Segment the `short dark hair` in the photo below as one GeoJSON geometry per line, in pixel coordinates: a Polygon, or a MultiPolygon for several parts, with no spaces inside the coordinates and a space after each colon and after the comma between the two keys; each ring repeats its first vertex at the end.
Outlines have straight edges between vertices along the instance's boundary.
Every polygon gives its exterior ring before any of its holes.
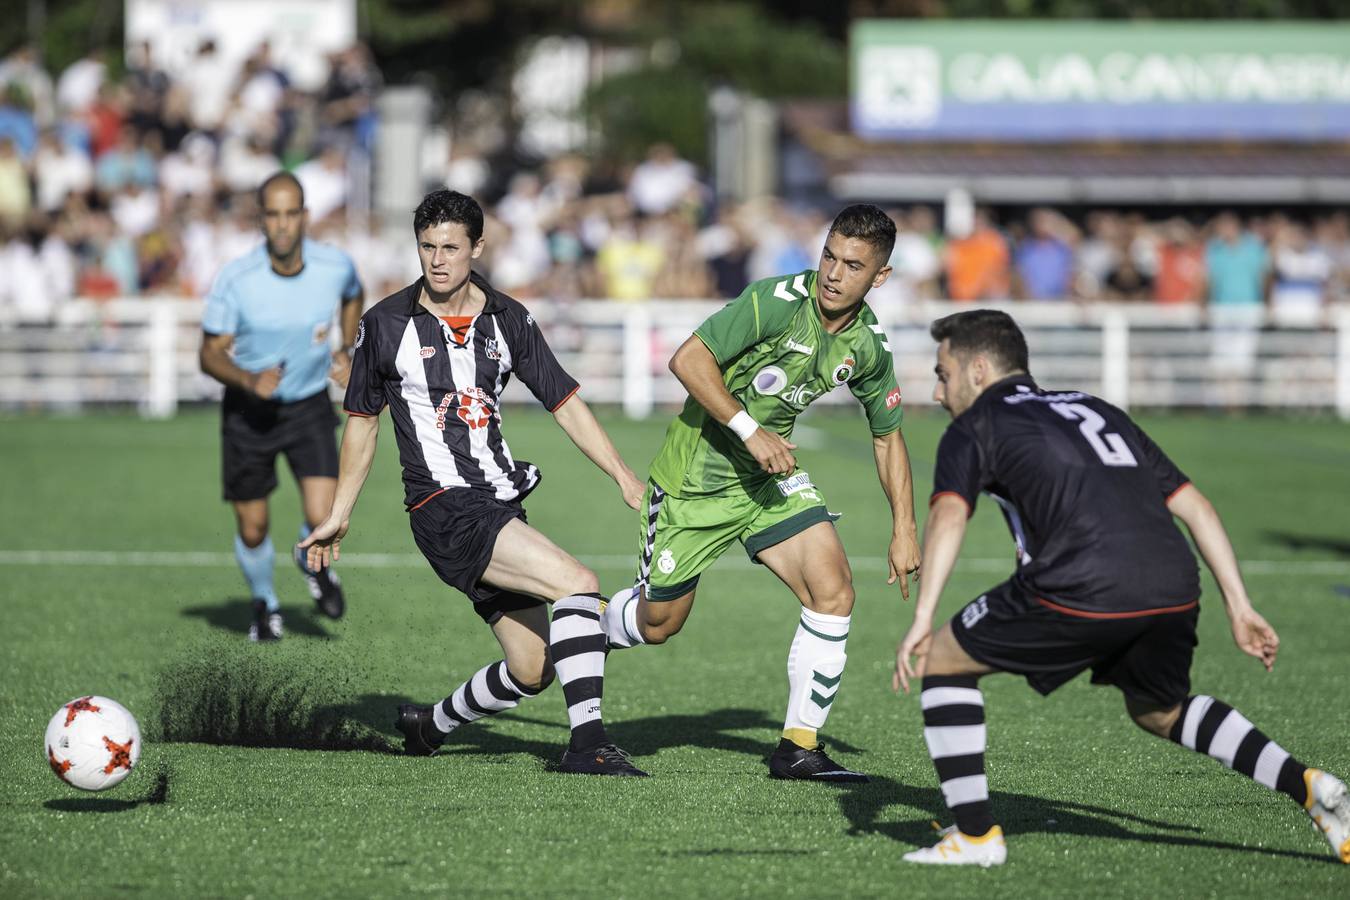
{"type": "Polygon", "coordinates": [[[304,208],[304,192],[303,187],[297,177],[289,171],[281,170],[267,177],[260,185],[257,192],[257,202],[260,209],[265,207],[265,194],[272,185],[285,182],[293,186],[299,195],[301,208],[304,208]]]}
{"type": "Polygon", "coordinates": [[[845,208],[838,213],[831,225],[829,233],[862,240],[881,252],[883,260],[889,260],[896,240],[896,227],[894,221],[879,207],[869,204],[855,204],[845,208]]]}
{"type": "Polygon", "coordinates": [[[447,189],[439,189],[426,195],[416,209],[414,215],[414,232],[419,235],[424,229],[446,223],[457,223],[463,225],[471,242],[475,243],[482,237],[484,222],[483,212],[478,202],[468,195],[447,189]]]}
{"type": "Polygon", "coordinates": [[[955,355],[985,354],[1004,371],[1029,371],[1028,350],[1024,335],[1012,317],[1005,312],[987,309],[978,309],[955,313],[936,320],[930,325],[930,334],[936,342],[949,341],[949,349],[955,355]]]}

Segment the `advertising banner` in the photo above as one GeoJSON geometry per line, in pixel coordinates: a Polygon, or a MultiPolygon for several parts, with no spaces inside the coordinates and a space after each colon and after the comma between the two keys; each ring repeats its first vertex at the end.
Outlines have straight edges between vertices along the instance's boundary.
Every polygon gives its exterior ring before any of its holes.
{"type": "Polygon", "coordinates": [[[858,20],[851,31],[851,111],[854,130],[864,137],[906,140],[1085,141],[1229,140],[1324,141],[1350,138],[1350,22],[1057,22],[858,20]]]}

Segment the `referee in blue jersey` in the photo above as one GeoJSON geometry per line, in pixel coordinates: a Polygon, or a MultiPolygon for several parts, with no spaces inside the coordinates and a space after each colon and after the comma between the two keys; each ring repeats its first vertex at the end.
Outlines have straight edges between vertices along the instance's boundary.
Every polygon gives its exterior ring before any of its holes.
{"type": "MultiPolygon", "coordinates": [[[[235,554],[251,592],[253,613],[249,640],[276,640],[282,636],[282,620],[273,581],[274,547],[270,538],[268,497],[277,485],[276,456],[283,453],[300,488],[304,516],[299,532],[301,540],[326,517],[334,498],[339,463],[334,431],[339,423],[326,393],[329,378],[345,388],[363,300],[363,289],[350,257],[335,247],[305,238],[307,218],[301,184],[293,175],[281,171],[264,181],[258,192],[265,243],[223,267],[206,300],[200,361],[201,370],[225,385],[221,425],[224,498],[233,504],[237,521],[235,554]],[[333,351],[330,333],[336,318],[341,324],[341,348],[333,351]]],[[[339,580],[330,570],[310,570],[301,555],[295,559],[322,614],[339,619],[346,608],[339,580]]]]}

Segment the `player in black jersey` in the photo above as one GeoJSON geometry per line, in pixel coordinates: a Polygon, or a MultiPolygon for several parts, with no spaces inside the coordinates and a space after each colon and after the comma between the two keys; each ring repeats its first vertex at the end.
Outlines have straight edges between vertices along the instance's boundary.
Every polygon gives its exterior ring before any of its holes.
{"type": "Polygon", "coordinates": [[[984,763],[986,739],[980,677],[997,671],[1019,674],[1044,695],[1090,668],[1093,682],[1118,686],[1134,721],[1145,730],[1207,755],[1302,804],[1343,862],[1350,863],[1350,803],[1344,783],[1324,771],[1305,767],[1228,705],[1207,695],[1190,695],[1189,671],[1196,635],[1200,587],[1195,559],[1173,518],[1182,519],[1219,584],[1236,643],[1271,670],[1280,644],[1275,631],[1251,606],[1228,536],[1212,505],[1124,412],[1084,392],[1044,392],[1029,375],[1026,342],[1015,322],[1002,311],[975,310],[944,317],[930,327],[938,348],[934,397],[954,418],[941,440],[922,556],[922,580],[913,624],[898,647],[893,688],[909,691],[910,678],[921,678],[924,733],[948,805],[956,820],[937,844],[905,855],[907,862],[994,865],[1006,860],[1005,840],[990,808],[984,763]],[[969,517],[981,491],[999,502],[1017,545],[1018,565],[1012,577],[968,604],[934,635],[934,612],[957,557],[969,517]]]}

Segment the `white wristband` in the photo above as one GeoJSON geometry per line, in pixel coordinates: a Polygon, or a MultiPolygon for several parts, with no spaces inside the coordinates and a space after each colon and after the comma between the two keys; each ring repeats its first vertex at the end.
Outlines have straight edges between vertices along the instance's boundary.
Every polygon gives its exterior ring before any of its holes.
{"type": "Polygon", "coordinates": [[[727,423],[727,427],[737,435],[744,442],[760,428],[759,423],[750,416],[745,410],[741,410],[727,423]]]}

